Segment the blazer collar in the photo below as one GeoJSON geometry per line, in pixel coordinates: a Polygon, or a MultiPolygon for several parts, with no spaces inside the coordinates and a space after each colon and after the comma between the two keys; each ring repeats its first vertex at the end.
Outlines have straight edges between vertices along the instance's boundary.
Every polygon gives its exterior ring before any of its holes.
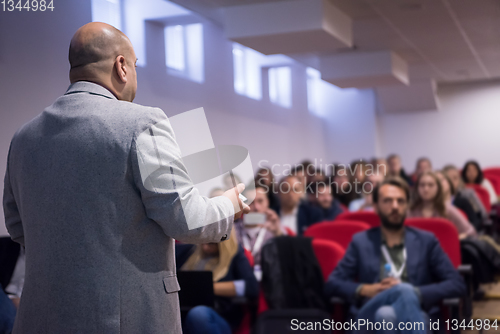
{"type": "Polygon", "coordinates": [[[102,86],[98,84],[92,82],[86,81],[77,81],[69,86],[68,90],[66,91],[65,95],[83,92],[85,92],[96,95],[100,95],[108,98],[118,100],[109,90],[102,86]]]}
{"type": "MultiPolygon", "coordinates": [[[[408,280],[413,284],[418,281],[420,257],[419,251],[422,251],[420,241],[414,232],[411,227],[405,226],[404,243],[407,253],[406,267],[407,267],[408,280]]],[[[373,277],[373,283],[378,282],[380,273],[381,247],[382,243],[382,235],[380,227],[370,230],[371,248],[373,259],[373,265],[371,266],[370,277],[373,277]]]]}
{"type": "Polygon", "coordinates": [[[424,254],[425,250],[422,249],[421,244],[419,239],[412,229],[411,227],[405,226],[405,245],[407,252],[407,259],[406,263],[407,269],[408,279],[410,283],[414,284],[419,281],[418,277],[420,272],[419,267],[421,258],[420,254],[424,254]]]}

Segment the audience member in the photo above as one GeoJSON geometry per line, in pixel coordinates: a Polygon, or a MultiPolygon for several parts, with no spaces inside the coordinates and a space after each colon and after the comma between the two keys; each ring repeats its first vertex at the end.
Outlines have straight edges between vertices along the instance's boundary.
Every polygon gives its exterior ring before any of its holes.
{"type": "Polygon", "coordinates": [[[324,220],[331,221],[335,219],[339,214],[343,212],[339,201],[333,197],[330,185],[326,182],[326,178],[321,181],[320,180],[311,183],[308,187],[308,200],[312,205],[318,207],[322,211],[324,220]]]}
{"type": "MultiPolygon", "coordinates": [[[[488,219],[488,214],[483,204],[473,189],[465,187],[465,185],[461,177],[461,173],[454,165],[448,165],[443,168],[444,173],[448,176],[452,183],[455,190],[454,198],[460,202],[464,199],[468,201],[471,205],[475,213],[475,214],[482,223],[486,222],[488,219]]],[[[471,222],[474,220],[470,220],[471,222]]]]}
{"type": "Polygon", "coordinates": [[[349,211],[353,212],[358,211],[372,211],[374,210],[372,197],[375,186],[384,180],[383,174],[375,173],[366,176],[366,180],[362,187],[363,194],[361,198],[352,201],[349,205],[349,211]]]}
{"type": "Polygon", "coordinates": [[[24,247],[14,241],[9,237],[0,237],[0,284],[7,295],[12,301],[16,307],[19,307],[20,300],[24,286],[25,272],[25,252],[24,247]]]}
{"type": "Polygon", "coordinates": [[[417,160],[415,171],[413,175],[412,174],[412,179],[413,183],[415,183],[419,175],[425,172],[429,172],[432,171],[432,164],[429,158],[425,157],[422,157],[417,160]]]}
{"type": "Polygon", "coordinates": [[[347,209],[351,201],[352,201],[360,197],[356,190],[356,189],[350,181],[349,175],[347,170],[348,169],[341,165],[336,165],[333,169],[334,174],[332,174],[333,183],[331,185],[332,193],[337,200],[347,209]]]}
{"type": "Polygon", "coordinates": [[[306,187],[309,181],[310,180],[308,180],[310,176],[314,175],[315,171],[315,167],[310,161],[306,160],[304,160],[299,164],[295,165],[295,167],[290,170],[290,174],[296,176],[302,185],[304,189],[302,193],[303,198],[305,198],[306,194],[306,187]]]}
{"type": "Polygon", "coordinates": [[[474,184],[479,185],[487,191],[490,197],[490,203],[493,205],[498,202],[498,198],[494,189],[492,185],[489,180],[485,178],[483,173],[479,165],[476,161],[470,160],[465,165],[462,170],[462,177],[463,181],[467,184],[474,184]]]}
{"type": "Polygon", "coordinates": [[[443,191],[442,184],[433,172],[423,172],[416,180],[413,198],[408,216],[411,217],[441,217],[449,220],[456,226],[461,238],[478,235],[475,229],[471,224],[451,203],[445,201],[445,195],[443,191]]]}
{"type": "Polygon", "coordinates": [[[272,171],[269,167],[262,167],[257,171],[255,178],[255,185],[259,185],[264,187],[269,201],[269,207],[275,211],[279,213],[280,205],[279,200],[276,183],[274,175],[272,171]]]}
{"type": "Polygon", "coordinates": [[[450,203],[458,209],[467,216],[467,220],[476,228],[476,231],[481,227],[482,223],[479,216],[477,216],[471,203],[466,199],[462,197],[456,195],[456,191],[452,182],[448,176],[444,172],[436,171],[435,173],[440,181],[442,186],[445,203],[450,203]]]}
{"type": "Polygon", "coordinates": [[[308,185],[313,183],[322,182],[327,182],[327,179],[324,173],[321,169],[318,168],[314,170],[312,174],[308,175],[308,185]]]}
{"type": "MultiPolygon", "coordinates": [[[[385,178],[387,176],[388,172],[388,163],[386,159],[384,158],[371,158],[373,159],[369,162],[372,168],[373,169],[371,173],[375,173],[380,174],[385,178]]],[[[368,170],[366,173],[367,177],[369,175],[368,170]]]]}
{"type": "Polygon", "coordinates": [[[196,306],[188,312],[183,326],[187,334],[197,334],[201,333],[214,334],[218,333],[229,334],[240,325],[244,315],[244,311],[241,305],[234,304],[231,297],[243,296],[250,299],[255,299],[258,295],[258,284],[242,247],[238,245],[234,231],[228,240],[220,243],[203,244],[198,246],[181,244],[176,244],[176,255],[178,259],[186,258],[185,253],[192,252],[184,263],[179,259],[177,265],[181,271],[196,270],[194,271],[204,270],[213,271],[214,293],[216,297],[216,309],[205,306],[196,306]]]}
{"type": "Polygon", "coordinates": [[[388,167],[387,176],[394,177],[400,177],[407,182],[410,187],[413,186],[413,181],[411,177],[407,175],[402,166],[401,159],[399,155],[395,154],[392,154],[388,156],[387,161],[388,167]]]}
{"type": "Polygon", "coordinates": [[[235,232],[239,244],[252,253],[254,258],[255,264],[260,264],[260,255],[262,247],[268,240],[286,233],[281,227],[280,219],[275,211],[269,208],[269,201],[266,194],[266,189],[264,186],[256,185],[255,189],[249,189],[244,193],[247,198],[254,198],[253,202],[249,204],[250,208],[250,213],[260,213],[265,215],[266,219],[264,224],[258,224],[245,222],[245,216],[234,223],[235,232]]]}
{"type": "MultiPolygon", "coordinates": [[[[409,187],[401,178],[387,178],[374,191],[373,201],[382,225],[354,235],[345,255],[336,268],[330,275],[324,290],[328,296],[340,296],[352,304],[351,311],[355,317],[373,322],[391,322],[396,330],[399,322],[423,322],[428,330],[429,317],[435,319],[439,316],[440,308],[439,302],[446,298],[460,297],[465,294],[466,288],[463,280],[433,234],[415,228],[405,227],[404,223],[409,201],[409,187]]],[[[424,333],[423,329],[414,328],[410,333],[424,333]]]]}
{"type": "Polygon", "coordinates": [[[364,183],[366,176],[366,171],[368,167],[367,164],[360,159],[360,160],[353,161],[349,166],[348,170],[350,175],[350,182],[354,184],[356,183],[360,186],[364,183]]]}
{"type": "Polygon", "coordinates": [[[295,234],[301,235],[307,227],[324,219],[320,209],[314,207],[302,200],[304,196],[304,187],[297,177],[293,175],[288,175],[282,179],[279,185],[279,190],[281,206],[280,217],[282,226],[290,229],[295,234]]]}
{"type": "Polygon", "coordinates": [[[11,333],[13,327],[16,314],[16,310],[19,306],[21,296],[24,284],[25,272],[25,261],[24,248],[14,241],[9,237],[1,237],[0,240],[0,333],[11,333]]]}

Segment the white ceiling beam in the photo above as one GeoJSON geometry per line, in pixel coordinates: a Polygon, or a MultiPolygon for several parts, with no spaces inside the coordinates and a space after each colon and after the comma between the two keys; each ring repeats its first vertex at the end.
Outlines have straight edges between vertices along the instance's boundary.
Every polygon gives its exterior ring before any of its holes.
{"type": "Polygon", "coordinates": [[[352,22],[350,18],[327,0],[293,0],[226,7],[224,11],[225,23],[225,33],[227,38],[267,55],[272,54],[280,54],[307,52],[332,51],[352,46],[352,22]]]}
{"type": "Polygon", "coordinates": [[[391,85],[399,85],[404,86],[409,84],[408,71],[408,66],[404,60],[394,53],[390,51],[380,51],[378,52],[356,52],[344,53],[328,56],[324,56],[320,58],[320,70],[322,75],[322,79],[335,85],[342,88],[356,87],[357,88],[367,88],[391,85]]]}

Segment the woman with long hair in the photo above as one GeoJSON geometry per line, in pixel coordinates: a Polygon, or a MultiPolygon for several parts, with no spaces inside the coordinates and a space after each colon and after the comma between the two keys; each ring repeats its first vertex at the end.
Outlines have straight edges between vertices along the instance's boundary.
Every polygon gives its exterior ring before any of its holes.
{"type": "Polygon", "coordinates": [[[474,184],[479,185],[487,191],[490,197],[490,203],[493,205],[498,202],[498,198],[494,189],[492,185],[489,180],[485,178],[481,168],[477,162],[473,160],[469,160],[471,161],[467,161],[462,170],[462,178],[465,184],[474,184]]]}
{"type": "Polygon", "coordinates": [[[489,216],[482,202],[474,190],[466,187],[462,179],[460,170],[453,165],[449,164],[451,165],[446,165],[443,169],[443,173],[448,177],[452,184],[455,192],[453,196],[454,198],[453,202],[457,207],[461,208],[460,202],[468,201],[472,207],[475,215],[473,218],[469,218],[469,221],[474,224],[475,221],[480,223],[475,227],[481,226],[489,220],[489,216]]]}
{"type": "Polygon", "coordinates": [[[216,300],[216,309],[205,306],[198,306],[188,311],[184,324],[184,329],[187,334],[205,333],[210,334],[229,334],[240,326],[244,314],[242,306],[233,303],[231,298],[239,296],[254,300],[258,295],[258,285],[252,269],[242,247],[238,243],[233,229],[230,238],[224,242],[196,245],[176,245],[177,264],[181,271],[211,271],[213,275],[214,293],[216,300]]]}
{"type": "Polygon", "coordinates": [[[481,226],[482,222],[476,214],[473,207],[469,201],[463,197],[457,196],[457,192],[451,179],[446,175],[444,171],[436,171],[435,173],[439,180],[440,180],[444,195],[445,203],[451,203],[453,206],[462,211],[463,215],[465,214],[467,216],[467,220],[476,228],[476,232],[481,226]]]}
{"type": "Polygon", "coordinates": [[[461,239],[470,236],[476,236],[477,234],[476,230],[466,218],[452,205],[450,201],[446,201],[445,193],[443,190],[443,186],[436,174],[432,172],[424,172],[417,177],[412,201],[410,207],[408,217],[439,217],[447,219],[453,223],[457,228],[461,239]]]}

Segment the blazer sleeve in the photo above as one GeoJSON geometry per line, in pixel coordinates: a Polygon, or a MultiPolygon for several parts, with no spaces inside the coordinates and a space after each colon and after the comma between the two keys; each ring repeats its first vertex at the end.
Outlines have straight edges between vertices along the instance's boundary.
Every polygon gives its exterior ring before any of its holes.
{"type": "Polygon", "coordinates": [[[226,239],[230,234],[232,228],[234,216],[234,206],[228,198],[221,196],[210,199],[201,195],[193,183],[182,160],[180,149],[175,139],[175,135],[168,119],[161,110],[156,108],[158,122],[150,127],[134,138],[131,148],[132,167],[135,183],[140,192],[147,216],[159,224],[166,235],[183,242],[193,244],[219,242],[226,239]]]}
{"type": "Polygon", "coordinates": [[[332,273],[330,275],[325,285],[325,293],[328,298],[335,296],[341,297],[350,302],[354,302],[356,297],[356,290],[362,284],[355,282],[358,274],[359,252],[357,245],[354,239],[349,245],[347,250],[344,256],[332,273]]]}
{"type": "Polygon", "coordinates": [[[434,283],[418,286],[419,288],[424,309],[428,309],[442,300],[442,299],[460,297],[466,293],[466,286],[463,279],[455,268],[446,254],[441,247],[438,240],[433,235],[429,245],[429,251],[427,257],[433,279],[438,283],[434,283]]]}
{"type": "MultiPolygon", "coordinates": [[[[3,207],[5,219],[6,228],[12,239],[14,241],[24,246],[24,233],[23,226],[17,203],[13,192],[9,171],[9,167],[10,149],[9,150],[7,161],[6,172],[4,180],[3,207]]],[[[12,142],[11,145],[12,148],[12,142]]]]}

